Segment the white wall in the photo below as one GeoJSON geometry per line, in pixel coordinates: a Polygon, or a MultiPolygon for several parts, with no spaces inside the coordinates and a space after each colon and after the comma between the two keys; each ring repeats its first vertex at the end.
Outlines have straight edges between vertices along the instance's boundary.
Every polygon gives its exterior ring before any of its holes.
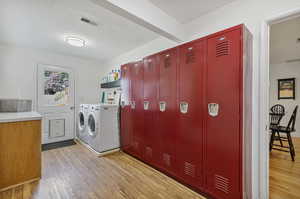
{"type": "MultiPolygon", "coordinates": [[[[263,186],[263,185],[259,178],[259,171],[260,157],[258,154],[260,153],[259,138],[260,133],[259,128],[260,115],[259,114],[259,67],[266,67],[264,66],[259,66],[260,40],[260,32],[262,21],[300,7],[300,0],[286,0],[282,1],[270,0],[237,0],[237,1],[222,7],[199,18],[185,25],[185,28],[189,34],[188,40],[192,40],[204,36],[238,24],[244,23],[249,29],[252,32],[254,41],[253,46],[254,50],[253,51],[253,97],[253,133],[252,138],[253,142],[252,161],[252,169],[253,173],[252,180],[253,184],[252,191],[253,195],[252,196],[253,199],[262,199],[266,197],[260,192],[259,188],[263,186]]],[[[176,45],[175,43],[167,41],[166,39],[161,38],[153,41],[145,45],[111,60],[107,61],[106,66],[112,67],[118,65],[134,60],[169,47],[176,45]]]]}
{"type": "MultiPolygon", "coordinates": [[[[282,120],[281,124],[283,125],[287,125],[289,119],[296,105],[300,105],[300,86],[298,86],[300,81],[300,62],[296,62],[292,63],[270,64],[270,107],[271,107],[276,104],[281,104],[285,107],[286,113],[286,114],[282,120]],[[294,100],[286,99],[278,100],[278,79],[285,79],[287,78],[296,78],[295,83],[295,93],[296,99],[294,100]]],[[[296,120],[295,128],[297,129],[296,133],[292,133],[292,136],[295,136],[300,137],[300,120],[299,113],[298,111],[298,116],[296,120]]]]}
{"type": "Polygon", "coordinates": [[[99,63],[92,60],[81,59],[74,57],[61,55],[44,51],[31,49],[14,47],[15,46],[0,45],[0,98],[13,98],[32,99],[35,106],[36,76],[36,68],[38,63],[68,67],[72,69],[75,73],[76,89],[76,104],[87,103],[97,103],[99,100],[99,82],[104,70],[99,63]]]}
{"type": "Polygon", "coordinates": [[[148,43],[133,50],[123,54],[111,60],[107,60],[104,64],[108,70],[105,72],[109,72],[109,71],[118,67],[123,64],[130,62],[137,61],[143,59],[145,56],[150,55],[155,53],[169,48],[177,45],[179,44],[175,42],[161,37],[159,38],[154,40],[148,43]]]}

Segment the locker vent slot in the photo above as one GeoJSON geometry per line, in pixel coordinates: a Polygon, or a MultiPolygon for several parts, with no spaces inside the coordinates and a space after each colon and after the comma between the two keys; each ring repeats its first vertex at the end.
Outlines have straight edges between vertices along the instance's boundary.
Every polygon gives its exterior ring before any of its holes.
{"type": "Polygon", "coordinates": [[[138,64],[134,64],[135,69],[134,67],[135,76],[136,75],[140,74],[139,73],[139,67],[138,69],[139,65],[138,64]]]}
{"type": "Polygon", "coordinates": [[[153,72],[151,71],[153,71],[153,66],[152,62],[150,62],[148,63],[149,71],[153,72]]]}
{"type": "Polygon", "coordinates": [[[163,161],[166,166],[170,166],[171,164],[171,156],[168,154],[164,153],[163,156],[163,161]]]}
{"type": "Polygon", "coordinates": [[[194,177],[195,177],[196,173],[196,169],[195,165],[191,164],[192,163],[185,162],[184,165],[184,173],[189,176],[194,177]]]}
{"type": "Polygon", "coordinates": [[[139,146],[139,143],[138,142],[134,142],[133,145],[134,149],[137,150],[138,150],[139,146]]]}
{"type": "Polygon", "coordinates": [[[230,48],[230,44],[229,41],[225,41],[218,43],[216,46],[216,57],[226,56],[229,55],[230,48]]]}
{"type": "Polygon", "coordinates": [[[148,147],[146,147],[146,156],[151,158],[152,156],[152,148],[148,147]]]}
{"type": "Polygon", "coordinates": [[[215,175],[215,188],[227,194],[229,193],[229,188],[230,184],[229,179],[219,175],[215,175]]]}
{"type": "Polygon", "coordinates": [[[164,62],[164,67],[167,68],[171,66],[171,61],[170,56],[166,56],[168,57],[165,57],[164,62]]]}
{"type": "Polygon", "coordinates": [[[196,59],[195,52],[193,50],[189,50],[186,54],[186,64],[193,63],[195,63],[196,59]]]}

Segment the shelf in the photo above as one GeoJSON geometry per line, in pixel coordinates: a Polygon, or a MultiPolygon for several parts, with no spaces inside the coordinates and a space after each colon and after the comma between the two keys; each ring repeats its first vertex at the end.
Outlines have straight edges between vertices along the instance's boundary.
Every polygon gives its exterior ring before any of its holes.
{"type": "Polygon", "coordinates": [[[115,81],[104,83],[101,84],[101,88],[114,88],[122,86],[121,85],[121,80],[117,80],[115,81]]]}

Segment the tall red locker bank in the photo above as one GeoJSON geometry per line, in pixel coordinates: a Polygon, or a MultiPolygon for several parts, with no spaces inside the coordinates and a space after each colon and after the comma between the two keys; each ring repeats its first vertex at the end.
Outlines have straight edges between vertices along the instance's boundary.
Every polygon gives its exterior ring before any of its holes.
{"type": "MultiPolygon", "coordinates": [[[[205,153],[204,157],[206,186],[206,191],[217,198],[229,199],[236,198],[242,198],[243,192],[243,133],[245,134],[243,127],[243,123],[252,119],[249,115],[245,115],[245,120],[243,120],[244,114],[244,108],[246,98],[244,94],[246,88],[246,84],[251,84],[251,82],[245,82],[244,72],[246,65],[244,58],[249,53],[245,51],[249,41],[249,35],[242,25],[240,27],[231,29],[212,35],[207,38],[207,69],[205,93],[208,112],[205,122],[205,153]]],[[[246,96],[250,98],[253,96],[246,96]]]]}
{"type": "Polygon", "coordinates": [[[132,139],[132,147],[133,147],[132,151],[133,155],[134,155],[139,158],[142,158],[142,153],[144,142],[144,122],[143,115],[144,117],[143,104],[143,63],[144,62],[141,61],[133,63],[130,69],[131,83],[131,117],[132,139]]]}
{"type": "MultiPolygon", "coordinates": [[[[142,108],[128,110],[125,105],[121,111],[121,117],[128,117],[129,119],[121,118],[121,139],[128,144],[121,145],[124,151],[139,158],[196,190],[217,199],[243,199],[243,193],[249,193],[248,180],[245,173],[251,174],[251,159],[252,87],[252,36],[243,24],[205,37],[156,54],[145,58],[143,69],[138,72],[130,73],[129,77],[131,84],[131,96],[133,101],[140,99],[137,95],[143,89],[142,102],[138,106],[142,108]],[[147,58],[155,59],[156,63],[151,70],[147,58]],[[135,150],[131,151],[125,146],[134,146],[135,150]],[[131,122],[143,117],[143,122],[131,122]],[[137,148],[143,152],[137,157],[137,148]],[[133,74],[139,74],[139,79],[133,74]],[[132,85],[139,83],[139,87],[132,85]],[[135,140],[139,141],[138,147],[135,140]],[[130,136],[126,139],[122,136],[130,136]]],[[[122,87],[126,88],[121,92],[127,92],[126,73],[122,87]]],[[[130,65],[130,72],[135,67],[130,65]]]]}
{"type": "Polygon", "coordinates": [[[120,141],[122,150],[128,153],[130,153],[132,149],[131,145],[132,143],[132,139],[131,110],[131,89],[130,85],[131,81],[130,70],[131,69],[130,64],[126,64],[121,66],[121,78],[122,76],[121,83],[122,88],[121,103],[120,124],[120,130],[121,128],[120,135],[120,141]]]}
{"type": "Polygon", "coordinates": [[[178,101],[177,105],[178,115],[178,135],[176,145],[176,156],[179,175],[183,180],[183,181],[196,187],[202,187],[203,183],[203,116],[202,112],[203,108],[203,78],[205,63],[205,40],[200,40],[185,44],[179,47],[179,58],[178,81],[178,85],[177,89],[178,95],[178,101]]]}
{"type": "Polygon", "coordinates": [[[158,105],[159,107],[157,125],[159,128],[157,130],[160,136],[160,141],[161,145],[160,149],[161,153],[160,161],[160,165],[164,171],[174,175],[176,172],[177,166],[175,157],[176,153],[177,127],[176,129],[177,120],[177,75],[178,53],[178,48],[174,48],[169,50],[159,53],[159,63],[158,98],[158,105]]]}
{"type": "Polygon", "coordinates": [[[146,57],[143,61],[144,63],[144,82],[143,80],[144,88],[143,97],[144,97],[143,101],[144,111],[144,133],[145,139],[143,153],[144,160],[148,163],[154,165],[159,166],[160,159],[161,155],[160,140],[160,136],[157,125],[158,121],[158,91],[159,69],[159,60],[157,55],[146,57]]]}

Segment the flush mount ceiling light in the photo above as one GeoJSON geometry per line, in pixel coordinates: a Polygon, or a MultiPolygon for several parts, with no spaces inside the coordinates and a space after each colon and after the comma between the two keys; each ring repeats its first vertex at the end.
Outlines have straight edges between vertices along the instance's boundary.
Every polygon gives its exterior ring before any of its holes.
{"type": "Polygon", "coordinates": [[[66,42],[71,45],[77,47],[84,47],[86,44],[85,40],[79,38],[74,36],[66,36],[65,38],[65,42],[66,42]]]}

